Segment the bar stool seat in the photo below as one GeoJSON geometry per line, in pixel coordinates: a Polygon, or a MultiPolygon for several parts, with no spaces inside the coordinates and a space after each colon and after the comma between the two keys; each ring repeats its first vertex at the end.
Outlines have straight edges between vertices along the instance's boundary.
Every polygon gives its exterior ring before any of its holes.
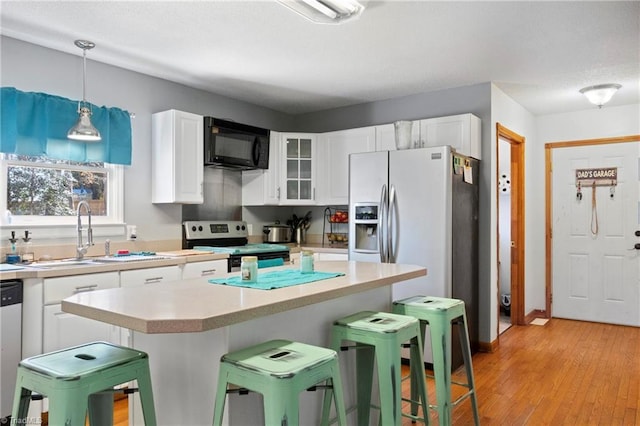
{"type": "Polygon", "coordinates": [[[340,375],[336,352],[330,349],[284,340],[273,340],[223,355],[221,361],[214,412],[213,426],[222,424],[226,393],[252,391],[262,394],[263,398],[265,425],[284,425],[293,426],[299,424],[299,393],[304,390],[325,387],[323,411],[329,411],[333,398],[339,425],[346,425],[346,416],[340,375]],[[242,388],[234,391],[227,389],[230,383],[242,388]]]}
{"type": "Polygon", "coordinates": [[[440,425],[452,425],[452,409],[465,399],[470,397],[475,424],[479,425],[479,417],[473,372],[472,361],[466,317],[465,306],[462,300],[429,296],[416,296],[393,302],[393,312],[414,317],[420,321],[421,336],[425,335],[427,323],[430,329],[434,373],[436,389],[437,411],[440,425]],[[451,344],[452,324],[458,324],[460,341],[467,379],[467,383],[452,383],[451,374],[451,344]],[[466,387],[468,391],[452,403],[452,384],[466,387]]]}
{"type": "Polygon", "coordinates": [[[87,344],[27,358],[19,362],[12,416],[12,420],[18,423],[26,422],[32,391],[49,398],[49,424],[54,425],[84,426],[88,409],[90,422],[93,423],[94,414],[89,405],[90,396],[130,381],[137,380],[145,424],[155,426],[156,421],[149,367],[147,354],[140,351],[103,342],[94,342],[87,344]]]}
{"type": "Polygon", "coordinates": [[[383,312],[363,311],[334,321],[332,328],[332,348],[339,350],[349,350],[350,346],[343,346],[343,341],[350,341],[356,343],[357,425],[368,425],[371,405],[371,391],[373,382],[374,364],[376,364],[380,398],[380,423],[385,426],[400,425],[403,416],[429,424],[429,413],[423,357],[423,347],[418,320],[413,317],[383,312]],[[413,389],[417,389],[417,394],[410,399],[402,398],[401,355],[402,345],[410,340],[411,373],[410,377],[413,389]],[[411,414],[401,412],[402,401],[411,402],[411,414]],[[422,406],[422,416],[418,416],[418,406],[422,406]]]}

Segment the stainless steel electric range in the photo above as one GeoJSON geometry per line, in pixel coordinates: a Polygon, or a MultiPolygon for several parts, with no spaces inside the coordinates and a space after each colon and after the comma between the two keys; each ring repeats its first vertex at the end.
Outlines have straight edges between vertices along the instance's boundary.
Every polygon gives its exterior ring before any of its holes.
{"type": "Polygon", "coordinates": [[[240,271],[241,256],[257,256],[259,260],[282,258],[285,263],[290,261],[290,248],[284,245],[260,243],[254,244],[248,244],[248,231],[246,222],[242,221],[184,221],[183,226],[183,238],[182,245],[184,249],[195,249],[217,253],[229,253],[228,272],[240,271]]]}

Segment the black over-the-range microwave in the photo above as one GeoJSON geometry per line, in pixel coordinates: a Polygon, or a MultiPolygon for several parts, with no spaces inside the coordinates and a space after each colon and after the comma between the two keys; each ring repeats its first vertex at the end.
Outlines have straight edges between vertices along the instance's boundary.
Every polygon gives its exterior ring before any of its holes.
{"type": "Polygon", "coordinates": [[[204,165],[228,169],[238,170],[267,169],[269,161],[269,140],[270,130],[211,117],[204,117],[204,165]]]}

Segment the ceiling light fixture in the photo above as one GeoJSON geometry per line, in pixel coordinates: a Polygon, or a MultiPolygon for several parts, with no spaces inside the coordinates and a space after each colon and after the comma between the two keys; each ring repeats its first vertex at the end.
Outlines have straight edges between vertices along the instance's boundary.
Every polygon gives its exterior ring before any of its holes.
{"type": "Polygon", "coordinates": [[[591,103],[601,108],[605,104],[610,101],[615,92],[622,87],[620,84],[601,84],[587,87],[580,90],[580,93],[584,94],[591,103]]]}
{"type": "Polygon", "coordinates": [[[336,24],[344,22],[359,17],[364,10],[364,6],[355,0],[276,0],[280,3],[311,21],[315,23],[336,24]]]}
{"type": "Polygon", "coordinates": [[[99,132],[92,124],[90,120],[91,112],[90,106],[86,101],[86,51],[95,47],[93,42],[85,40],[76,40],[75,45],[83,50],[83,97],[81,102],[78,102],[78,110],[79,118],[75,125],[68,131],[67,136],[69,139],[87,142],[96,142],[101,140],[101,136],[99,132]]]}

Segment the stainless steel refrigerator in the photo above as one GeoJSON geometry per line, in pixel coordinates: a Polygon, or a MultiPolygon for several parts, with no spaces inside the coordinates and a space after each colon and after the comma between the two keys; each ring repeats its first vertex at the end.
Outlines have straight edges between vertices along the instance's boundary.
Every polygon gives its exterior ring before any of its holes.
{"type": "MultiPolygon", "coordinates": [[[[392,289],[394,300],[417,295],[428,295],[464,299],[472,349],[477,345],[478,297],[478,160],[454,153],[449,146],[352,154],[349,161],[349,260],[413,264],[427,267],[427,276],[394,285],[392,289]]],[[[453,366],[461,365],[460,351],[454,350],[453,366]]],[[[425,350],[425,362],[431,362],[430,351],[425,350]]]]}

